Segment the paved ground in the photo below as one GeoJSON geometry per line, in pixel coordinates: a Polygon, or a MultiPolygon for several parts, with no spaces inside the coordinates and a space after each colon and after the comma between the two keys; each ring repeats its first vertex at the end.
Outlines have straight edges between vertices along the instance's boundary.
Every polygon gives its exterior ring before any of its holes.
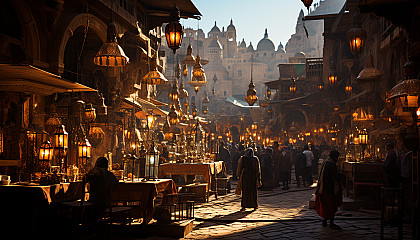
{"type": "MultiPolygon", "coordinates": [[[[312,197],[314,193],[314,188],[298,188],[293,183],[291,189],[286,191],[277,188],[272,191],[259,191],[259,208],[255,211],[249,210],[245,212],[240,212],[240,196],[233,193],[220,197],[217,200],[212,197],[210,202],[196,205],[195,216],[194,231],[181,240],[198,239],[338,239],[342,240],[349,239],[380,239],[380,211],[340,211],[342,216],[337,216],[336,223],[342,227],[342,230],[335,230],[321,226],[321,219],[317,214],[315,210],[308,208],[308,202],[312,197]]],[[[386,229],[386,237],[397,239],[397,228],[386,229]]],[[[406,224],[404,227],[404,239],[411,239],[411,226],[406,224]]],[[[162,237],[152,236],[144,239],[169,239],[166,237],[162,237]]]]}

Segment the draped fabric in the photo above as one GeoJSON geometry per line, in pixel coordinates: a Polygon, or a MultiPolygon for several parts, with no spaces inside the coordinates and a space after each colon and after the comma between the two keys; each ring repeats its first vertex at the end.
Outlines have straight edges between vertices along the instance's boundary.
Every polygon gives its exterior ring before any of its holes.
{"type": "Polygon", "coordinates": [[[254,156],[252,149],[248,149],[246,154],[239,159],[238,167],[237,172],[238,175],[242,174],[242,182],[241,180],[242,191],[241,208],[254,208],[258,207],[258,200],[257,198],[258,186],[261,181],[261,174],[260,165],[258,157],[254,156]]]}

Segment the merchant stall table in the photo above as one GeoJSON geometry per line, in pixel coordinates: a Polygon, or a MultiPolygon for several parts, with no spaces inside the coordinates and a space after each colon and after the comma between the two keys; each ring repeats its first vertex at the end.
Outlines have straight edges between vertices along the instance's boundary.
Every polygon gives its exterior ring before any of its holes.
{"type": "Polygon", "coordinates": [[[356,199],[361,196],[361,188],[367,188],[370,190],[368,192],[372,194],[376,191],[378,197],[380,194],[380,189],[383,185],[383,173],[381,168],[382,164],[381,163],[367,162],[341,162],[339,165],[339,170],[343,175],[345,179],[345,192],[346,196],[352,195],[353,199],[356,199]],[[352,190],[352,194],[350,194],[352,190]]]}
{"type": "Polygon", "coordinates": [[[52,207],[55,203],[74,200],[83,193],[83,181],[78,181],[76,182],[62,183],[50,185],[37,185],[33,183],[20,183],[9,185],[0,185],[0,199],[1,225],[6,231],[8,226],[13,227],[10,229],[16,229],[17,226],[21,231],[15,231],[14,237],[23,232],[34,232],[44,226],[52,220],[53,209],[52,207]]]}
{"type": "MultiPolygon", "coordinates": [[[[217,161],[219,162],[201,163],[171,163],[161,164],[159,167],[159,177],[162,178],[167,176],[172,177],[172,175],[202,175],[205,183],[205,195],[204,197],[207,202],[209,197],[210,192],[212,179],[218,174],[222,174],[226,172],[226,168],[223,161],[217,161]]],[[[195,185],[186,185],[192,188],[197,186],[195,185]]],[[[185,183],[183,186],[177,183],[177,187],[179,185],[185,187],[185,183]]]]}
{"type": "Polygon", "coordinates": [[[160,179],[152,180],[141,179],[133,181],[120,181],[117,186],[116,190],[111,193],[111,201],[115,203],[120,203],[124,205],[133,207],[132,217],[136,219],[137,218],[143,218],[143,224],[147,224],[153,219],[154,200],[160,195],[177,193],[174,181],[171,179],[160,179]]]}

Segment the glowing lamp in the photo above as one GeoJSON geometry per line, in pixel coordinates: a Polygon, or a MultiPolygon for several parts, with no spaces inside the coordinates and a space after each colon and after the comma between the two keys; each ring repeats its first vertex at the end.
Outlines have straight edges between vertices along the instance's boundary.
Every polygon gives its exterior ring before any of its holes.
{"type": "Polygon", "coordinates": [[[146,153],[145,175],[145,178],[148,179],[157,179],[158,175],[159,159],[159,153],[155,147],[154,142],[153,140],[150,147],[150,148],[146,153]]]}
{"type": "Polygon", "coordinates": [[[79,167],[84,173],[87,172],[88,169],[87,168],[89,164],[88,165],[88,161],[91,157],[91,145],[87,139],[85,139],[78,143],[78,151],[79,167]]]}
{"type": "Polygon", "coordinates": [[[165,30],[165,34],[168,47],[173,50],[173,51],[175,55],[176,50],[181,46],[182,41],[184,32],[182,27],[179,21],[180,17],[180,12],[177,6],[178,5],[174,5],[170,17],[170,22],[166,25],[165,30]]]}
{"type": "Polygon", "coordinates": [[[41,146],[39,152],[38,159],[41,172],[45,173],[46,172],[47,172],[50,166],[50,161],[52,160],[53,152],[53,147],[51,143],[47,139],[41,146]]]}
{"type": "Polygon", "coordinates": [[[59,125],[61,126],[57,127],[54,133],[55,141],[55,148],[66,149],[68,148],[68,134],[65,129],[65,126],[63,125],[59,125]]]}
{"type": "Polygon", "coordinates": [[[108,67],[118,67],[125,66],[129,62],[129,58],[125,54],[122,48],[118,45],[116,35],[116,26],[114,23],[110,23],[107,28],[107,41],[103,44],[94,58],[94,62],[96,65],[108,67]]]}
{"type": "Polygon", "coordinates": [[[323,82],[320,81],[317,86],[318,90],[321,91],[323,90],[324,86],[323,82]]]}
{"type": "Polygon", "coordinates": [[[85,118],[87,122],[93,122],[96,118],[96,112],[95,107],[94,109],[91,103],[90,103],[86,105],[85,112],[84,111],[85,118]]]}
{"type": "Polygon", "coordinates": [[[350,29],[347,34],[347,38],[349,42],[350,49],[352,53],[352,54],[357,56],[363,49],[367,36],[366,30],[362,29],[361,24],[360,15],[356,12],[353,16],[353,28],[350,29]]]}
{"type": "Polygon", "coordinates": [[[366,129],[362,129],[364,130],[360,130],[359,134],[359,138],[360,144],[364,144],[363,145],[367,144],[368,139],[368,135],[366,129]]]}
{"type": "Polygon", "coordinates": [[[333,87],[335,86],[337,82],[337,78],[338,78],[336,73],[335,70],[330,70],[329,73],[328,78],[330,86],[333,87]]]}

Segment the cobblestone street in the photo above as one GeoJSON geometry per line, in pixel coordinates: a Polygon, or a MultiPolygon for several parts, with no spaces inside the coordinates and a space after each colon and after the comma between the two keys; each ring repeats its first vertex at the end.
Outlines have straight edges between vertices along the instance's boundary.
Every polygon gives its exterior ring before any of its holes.
{"type": "MultiPolygon", "coordinates": [[[[315,188],[298,188],[293,183],[291,189],[287,191],[281,189],[281,187],[276,188],[272,191],[259,191],[259,208],[255,211],[248,209],[244,212],[240,212],[240,196],[234,194],[233,191],[227,195],[221,196],[216,200],[213,196],[209,202],[196,205],[195,215],[194,230],[183,239],[338,239],[342,240],[347,239],[380,239],[380,211],[338,211],[342,214],[336,217],[336,223],[342,227],[342,230],[335,230],[321,226],[321,219],[314,209],[309,209],[308,202],[313,196],[315,188]]],[[[397,228],[391,228],[385,230],[387,238],[397,239],[397,228]]],[[[404,224],[404,239],[412,239],[411,234],[411,225],[404,224]]],[[[161,237],[153,236],[146,239],[167,239],[167,237],[161,237]]],[[[232,188],[236,187],[234,182],[232,188]]]]}

